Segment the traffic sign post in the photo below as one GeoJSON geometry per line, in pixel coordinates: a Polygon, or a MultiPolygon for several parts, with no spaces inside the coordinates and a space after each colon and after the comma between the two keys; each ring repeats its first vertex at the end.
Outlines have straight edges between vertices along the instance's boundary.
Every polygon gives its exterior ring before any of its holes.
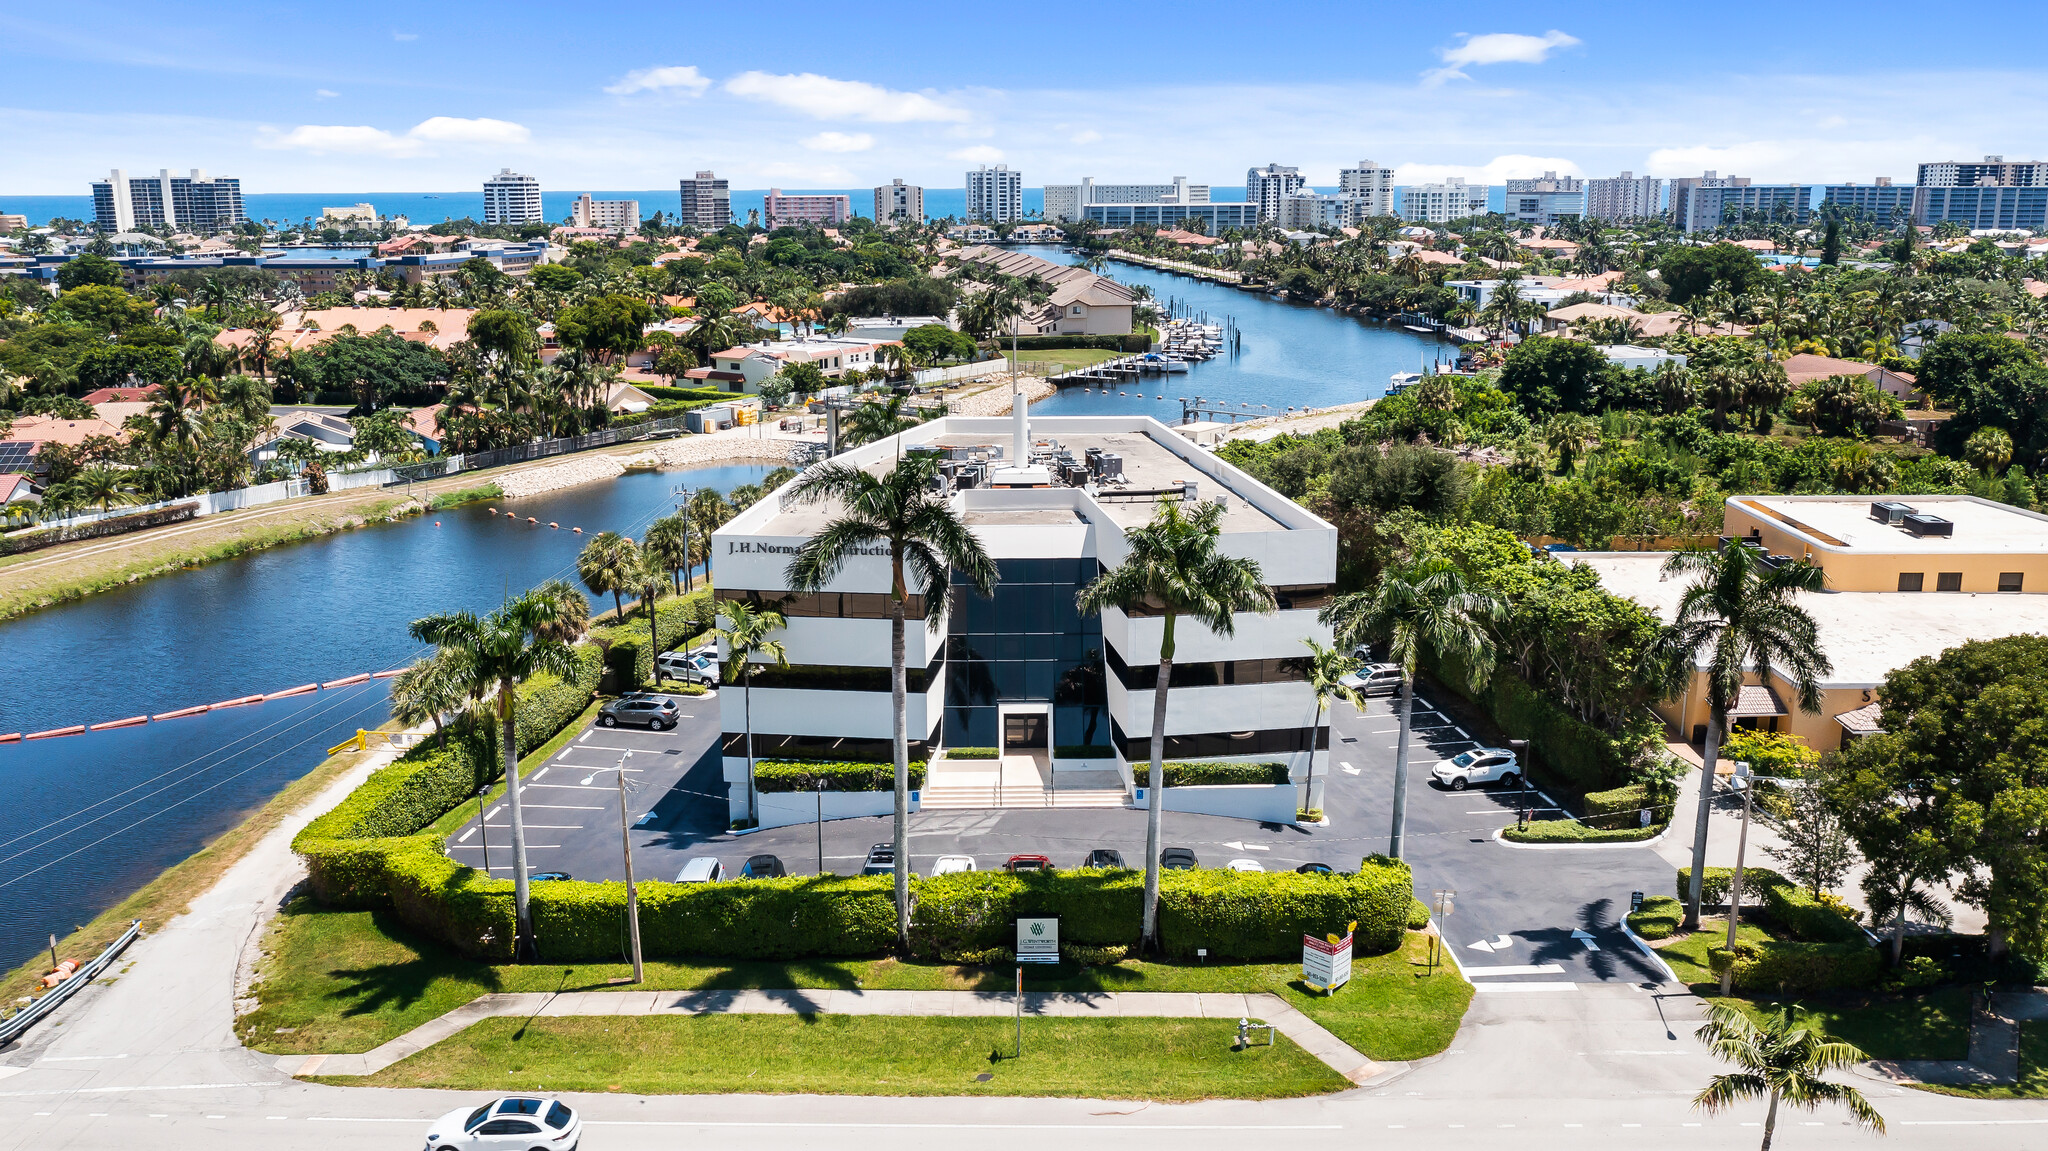
{"type": "Polygon", "coordinates": [[[1457,892],[1450,889],[1433,890],[1433,897],[1436,903],[1437,932],[1431,954],[1430,971],[1432,975],[1441,964],[1442,959],[1447,918],[1454,913],[1454,902],[1457,892]]]}

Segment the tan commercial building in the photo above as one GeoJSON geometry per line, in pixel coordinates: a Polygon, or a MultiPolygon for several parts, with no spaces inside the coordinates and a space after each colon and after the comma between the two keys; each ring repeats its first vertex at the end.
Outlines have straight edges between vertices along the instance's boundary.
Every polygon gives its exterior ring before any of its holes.
{"type": "MultiPolygon", "coordinates": [[[[1834,750],[1857,736],[1883,730],[1875,695],[1889,673],[1925,655],[1930,657],[1966,642],[2048,630],[2048,517],[1971,496],[1917,496],[1888,501],[1831,495],[1731,497],[1727,505],[1728,546],[1759,546],[1766,555],[1809,560],[1825,572],[1827,591],[1799,595],[1798,602],[1817,622],[1820,643],[1834,670],[1822,681],[1821,711],[1806,714],[1797,707],[1797,690],[1780,676],[1763,683],[1752,673],[1730,718],[1735,726],[1797,735],[1818,751],[1834,750]]],[[[1662,575],[1667,553],[1584,553],[1569,557],[1596,570],[1605,589],[1638,602],[1669,622],[1690,580],[1662,575]]],[[[1679,738],[1698,744],[1709,720],[1703,674],[1697,671],[1680,697],[1654,707],[1679,738]]]]}

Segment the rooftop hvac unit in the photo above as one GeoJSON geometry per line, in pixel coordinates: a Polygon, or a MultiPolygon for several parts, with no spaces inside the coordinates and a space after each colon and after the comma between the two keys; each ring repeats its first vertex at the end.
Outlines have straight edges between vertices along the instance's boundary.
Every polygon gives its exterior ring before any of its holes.
{"type": "Polygon", "coordinates": [[[1915,509],[1903,503],[1892,501],[1883,501],[1871,503],[1871,517],[1890,526],[1899,526],[1904,517],[1915,514],[1915,509]]]}
{"type": "Polygon", "coordinates": [[[1952,537],[1954,525],[1951,521],[1939,516],[1916,513],[1904,515],[1901,522],[1907,532],[1917,537],[1952,537]]]}

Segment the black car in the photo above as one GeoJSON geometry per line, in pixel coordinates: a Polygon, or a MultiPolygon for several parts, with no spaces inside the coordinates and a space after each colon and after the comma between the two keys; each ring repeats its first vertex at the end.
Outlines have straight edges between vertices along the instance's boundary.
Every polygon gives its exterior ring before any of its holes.
{"type": "Polygon", "coordinates": [[[889,843],[880,843],[872,846],[863,865],[861,875],[876,875],[893,874],[895,869],[894,846],[889,843]]]}
{"type": "Polygon", "coordinates": [[[1300,865],[1295,869],[1298,873],[1307,874],[1334,874],[1334,870],[1327,865],[1319,862],[1311,862],[1300,865]]]}
{"type": "Polygon", "coordinates": [[[1124,859],[1116,849],[1098,848],[1091,851],[1083,862],[1082,867],[1109,869],[1127,869],[1124,859]]]}
{"type": "Polygon", "coordinates": [[[1194,869],[1199,867],[1199,862],[1194,852],[1187,848],[1166,848],[1161,852],[1160,865],[1162,869],[1194,869]]]}
{"type": "Polygon", "coordinates": [[[645,726],[655,731],[664,731],[674,727],[678,719],[678,708],[672,698],[637,695],[622,698],[608,702],[599,709],[598,724],[608,728],[622,725],[645,726]]]}
{"type": "Polygon", "coordinates": [[[787,872],[781,860],[773,854],[759,854],[749,858],[740,870],[740,878],[778,878],[787,876],[787,872]]]}

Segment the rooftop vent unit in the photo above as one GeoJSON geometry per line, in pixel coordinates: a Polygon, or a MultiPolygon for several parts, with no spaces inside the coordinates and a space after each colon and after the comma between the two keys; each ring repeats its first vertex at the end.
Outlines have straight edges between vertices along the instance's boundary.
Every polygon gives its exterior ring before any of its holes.
{"type": "Polygon", "coordinates": [[[1954,526],[1951,520],[1938,516],[1916,513],[1904,515],[1901,522],[1907,532],[1917,537],[1952,537],[1954,526]]]}
{"type": "Polygon", "coordinates": [[[1871,503],[1871,517],[1889,526],[1900,526],[1905,517],[1916,514],[1916,509],[1903,503],[1892,501],[1883,501],[1871,503]]]}

